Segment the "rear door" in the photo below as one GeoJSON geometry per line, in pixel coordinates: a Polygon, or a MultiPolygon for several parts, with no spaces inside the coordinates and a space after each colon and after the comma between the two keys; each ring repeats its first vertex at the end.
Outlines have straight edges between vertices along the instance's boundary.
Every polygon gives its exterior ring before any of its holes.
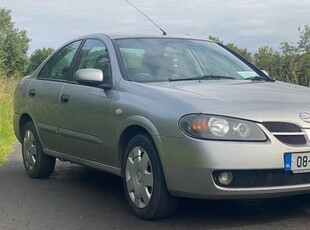
{"type": "Polygon", "coordinates": [[[31,116],[34,121],[41,139],[44,148],[47,148],[53,150],[59,150],[58,146],[59,138],[57,134],[57,130],[59,123],[60,116],[59,115],[59,100],[60,94],[65,85],[66,81],[69,79],[71,64],[77,51],[81,41],[76,41],[67,45],[54,54],[43,67],[36,78],[32,82],[28,88],[27,95],[27,106],[31,116]]]}

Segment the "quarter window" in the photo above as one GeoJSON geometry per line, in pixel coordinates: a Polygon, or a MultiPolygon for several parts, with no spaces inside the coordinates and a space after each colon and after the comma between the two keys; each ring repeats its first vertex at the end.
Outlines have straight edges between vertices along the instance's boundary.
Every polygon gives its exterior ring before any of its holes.
{"type": "Polygon", "coordinates": [[[79,46],[81,41],[77,41],[72,43],[71,43],[60,50],[47,62],[41,71],[39,75],[40,78],[55,79],[64,80],[68,80],[69,76],[69,72],[70,66],[72,62],[76,52],[79,46]]]}

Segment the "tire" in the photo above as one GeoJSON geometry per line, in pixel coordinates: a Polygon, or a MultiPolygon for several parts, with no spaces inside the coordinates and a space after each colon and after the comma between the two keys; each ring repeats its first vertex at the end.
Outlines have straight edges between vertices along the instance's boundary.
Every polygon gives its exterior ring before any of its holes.
{"type": "Polygon", "coordinates": [[[172,215],[176,210],[178,203],[178,198],[171,196],[167,189],[165,180],[159,157],[155,146],[151,139],[148,136],[140,134],[133,137],[128,144],[124,156],[122,166],[122,173],[124,184],[124,188],[127,202],[132,212],[138,217],[145,220],[158,219],[172,215]]]}
{"type": "Polygon", "coordinates": [[[33,122],[29,121],[24,127],[23,131],[22,152],[24,166],[27,173],[31,178],[45,178],[50,176],[53,172],[55,167],[55,163],[56,159],[53,157],[44,154],[36,129],[33,122]]]}

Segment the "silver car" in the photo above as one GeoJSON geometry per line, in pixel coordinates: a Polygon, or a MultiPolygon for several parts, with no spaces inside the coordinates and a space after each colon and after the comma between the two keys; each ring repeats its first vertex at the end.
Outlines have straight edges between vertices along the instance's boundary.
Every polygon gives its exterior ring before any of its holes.
{"type": "Polygon", "coordinates": [[[22,146],[22,154],[26,171],[31,178],[49,177],[53,172],[56,158],[110,172],[123,177],[125,194],[130,208],[135,215],[144,219],[162,218],[172,214],[178,205],[178,197],[213,199],[230,199],[272,197],[310,193],[310,88],[272,80],[265,73],[225,46],[207,40],[161,36],[109,36],[101,34],[93,34],[75,39],[67,43],[50,55],[31,76],[24,77],[16,88],[15,97],[14,131],[22,146]]]}

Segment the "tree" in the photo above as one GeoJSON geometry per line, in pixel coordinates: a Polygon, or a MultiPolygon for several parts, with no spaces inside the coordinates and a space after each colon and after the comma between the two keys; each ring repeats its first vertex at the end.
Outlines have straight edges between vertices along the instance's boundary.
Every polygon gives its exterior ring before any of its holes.
{"type": "Polygon", "coordinates": [[[281,58],[281,63],[283,78],[284,81],[286,81],[306,86],[310,86],[310,25],[305,25],[304,28],[298,26],[298,30],[300,35],[300,39],[296,45],[292,44],[288,44],[286,41],[281,44],[281,49],[282,53],[281,58]]]}
{"type": "Polygon", "coordinates": [[[299,61],[303,68],[302,67],[301,75],[299,83],[303,85],[310,86],[310,25],[308,24],[309,25],[305,25],[303,29],[300,27],[299,26],[298,30],[300,34],[300,40],[298,43],[297,42],[300,55],[301,56],[299,61]]]}
{"type": "Polygon", "coordinates": [[[310,51],[307,52],[301,55],[301,61],[303,68],[303,70],[299,83],[300,84],[307,86],[310,86],[310,51]]]}
{"type": "Polygon", "coordinates": [[[26,74],[30,74],[37,69],[40,64],[55,50],[51,48],[41,48],[43,49],[38,49],[34,51],[31,55],[30,60],[30,64],[26,72],[26,74]]]}
{"type": "MultiPolygon", "coordinates": [[[[285,42],[281,43],[280,51],[274,51],[270,46],[260,47],[257,53],[252,54],[245,48],[240,48],[234,44],[229,42],[226,46],[239,54],[255,64],[259,68],[267,71],[270,75],[274,79],[306,86],[310,86],[310,25],[306,25],[303,27],[298,27],[298,29],[300,40],[296,44],[285,42]]],[[[224,44],[218,37],[213,36],[209,36],[209,39],[216,42],[224,44]]]]}
{"type": "Polygon", "coordinates": [[[223,44],[223,41],[222,41],[217,37],[210,35],[209,34],[208,39],[214,42],[223,44]]]}
{"type": "Polygon", "coordinates": [[[19,28],[15,28],[15,24],[12,21],[11,15],[11,11],[4,8],[0,8],[0,72],[1,76],[9,77],[18,75],[23,74],[26,70],[28,65],[29,59],[27,56],[27,53],[29,46],[30,39],[28,38],[25,30],[20,30],[19,28]]]}
{"type": "Polygon", "coordinates": [[[280,56],[279,52],[277,52],[273,51],[272,47],[266,46],[259,48],[258,52],[254,54],[253,60],[255,65],[262,70],[266,70],[269,74],[271,76],[275,79],[281,80],[280,77],[281,73],[280,64],[280,56]]]}
{"type": "MultiPolygon", "coordinates": [[[[226,46],[237,53],[245,58],[250,61],[252,60],[252,54],[245,48],[243,49],[238,47],[234,44],[233,43],[229,43],[227,44],[226,45],[226,46]]],[[[224,42],[219,38],[215,36],[210,35],[209,34],[208,39],[214,42],[224,44],[224,42]]]]}
{"type": "Polygon", "coordinates": [[[249,61],[252,61],[252,54],[245,48],[240,48],[235,45],[232,43],[228,43],[226,46],[237,53],[245,58],[249,61]]]}
{"type": "Polygon", "coordinates": [[[309,25],[305,25],[303,29],[300,27],[298,27],[298,30],[300,34],[300,41],[298,43],[298,47],[301,52],[310,52],[310,25],[308,24],[309,25]]]}

